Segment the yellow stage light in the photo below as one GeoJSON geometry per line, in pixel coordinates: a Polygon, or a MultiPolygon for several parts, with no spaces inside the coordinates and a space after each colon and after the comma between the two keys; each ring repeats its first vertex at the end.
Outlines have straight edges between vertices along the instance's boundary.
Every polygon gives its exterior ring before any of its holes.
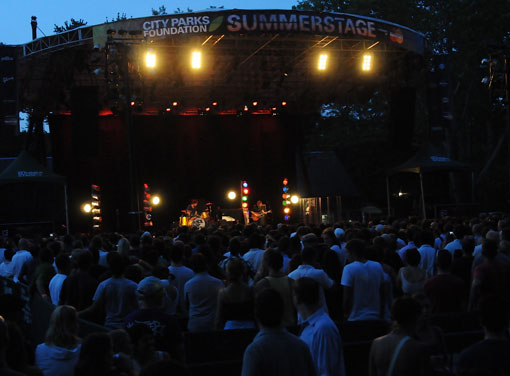
{"type": "Polygon", "coordinates": [[[192,52],[191,61],[191,67],[194,69],[200,69],[201,67],[201,52],[199,51],[194,51],[192,52]]]}
{"type": "Polygon", "coordinates": [[[156,206],[160,204],[161,200],[159,196],[155,195],[154,194],[151,198],[151,202],[153,206],[156,206]]]}
{"type": "Polygon", "coordinates": [[[291,196],[291,200],[290,198],[291,203],[296,204],[299,202],[299,197],[296,195],[291,196]]]}
{"type": "Polygon", "coordinates": [[[368,54],[364,54],[363,57],[362,71],[366,72],[371,71],[372,67],[372,55],[368,54]]]}
{"type": "Polygon", "coordinates": [[[154,52],[150,51],[148,51],[145,56],[145,63],[146,67],[151,68],[155,68],[156,66],[156,56],[154,52]]]}
{"type": "Polygon", "coordinates": [[[327,65],[328,55],[326,54],[320,54],[319,57],[317,68],[319,71],[323,71],[326,70],[327,65]]]}
{"type": "Polygon", "coordinates": [[[92,207],[90,203],[87,203],[83,204],[81,208],[84,213],[90,213],[92,209],[92,207]]]}
{"type": "Polygon", "coordinates": [[[232,191],[230,191],[227,196],[230,200],[232,200],[236,199],[237,195],[236,192],[232,191]]]}
{"type": "Polygon", "coordinates": [[[287,208],[283,208],[285,209],[283,210],[285,214],[289,214],[290,212],[290,208],[286,207],[287,208]]]}

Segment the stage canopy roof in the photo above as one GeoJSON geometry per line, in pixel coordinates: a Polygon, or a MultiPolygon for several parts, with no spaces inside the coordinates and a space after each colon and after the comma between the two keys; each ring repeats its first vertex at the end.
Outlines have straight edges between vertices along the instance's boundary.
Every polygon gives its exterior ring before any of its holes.
{"type": "Polygon", "coordinates": [[[41,38],[21,46],[18,73],[20,81],[21,107],[65,113],[71,110],[71,88],[85,86],[96,86],[99,90],[99,106],[104,111],[119,109],[131,102],[134,109],[145,114],[168,112],[191,114],[210,110],[220,113],[230,113],[243,110],[262,113],[285,109],[295,112],[315,112],[325,103],[355,103],[364,100],[382,85],[403,85],[416,78],[424,65],[425,40],[423,35],[406,27],[382,20],[353,14],[280,10],[236,10],[227,10],[177,14],[128,19],[94,26],[87,26],[52,36],[41,38]],[[361,72],[364,54],[372,55],[373,69],[369,72],[361,72]],[[154,53],[156,64],[154,68],[145,67],[146,52],[154,53]],[[192,69],[191,64],[192,52],[200,52],[200,68],[192,69]],[[327,55],[324,71],[318,69],[320,54],[327,55]]]}

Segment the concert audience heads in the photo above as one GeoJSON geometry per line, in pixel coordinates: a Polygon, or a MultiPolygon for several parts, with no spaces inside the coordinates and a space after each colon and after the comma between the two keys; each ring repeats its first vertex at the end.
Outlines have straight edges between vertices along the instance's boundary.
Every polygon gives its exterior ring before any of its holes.
{"type": "Polygon", "coordinates": [[[437,262],[436,260],[438,271],[445,272],[449,272],[451,267],[452,261],[452,257],[451,253],[447,250],[442,250],[438,251],[437,256],[437,262]]]}
{"type": "Polygon", "coordinates": [[[421,231],[420,231],[418,236],[417,237],[420,246],[421,245],[427,245],[432,246],[434,243],[434,234],[429,230],[423,230],[421,231]]]}
{"type": "Polygon", "coordinates": [[[51,315],[49,325],[46,334],[45,341],[47,345],[56,346],[71,349],[76,347],[79,342],[79,338],[77,337],[78,329],[78,316],[75,308],[67,305],[62,305],[55,308],[51,315]]]}
{"type": "Polygon", "coordinates": [[[55,259],[55,264],[57,268],[60,273],[65,274],[69,273],[71,266],[71,261],[68,255],[64,253],[60,253],[55,259]]]}
{"type": "Polygon", "coordinates": [[[405,257],[406,263],[411,266],[417,267],[419,265],[421,258],[419,251],[415,248],[411,248],[406,250],[405,257]]]}
{"type": "Polygon", "coordinates": [[[149,276],[141,280],[138,284],[136,292],[139,302],[140,308],[160,308],[163,306],[165,294],[165,290],[163,285],[161,281],[157,278],[153,276],[149,276]]]}
{"type": "Polygon", "coordinates": [[[302,252],[302,263],[304,264],[313,265],[315,261],[316,257],[316,254],[315,249],[307,247],[306,246],[302,252]]]}
{"type": "Polygon", "coordinates": [[[498,251],[498,242],[495,240],[486,240],[482,245],[482,255],[489,260],[493,260],[496,256],[498,251]]]}
{"type": "Polygon", "coordinates": [[[113,276],[113,277],[118,278],[122,277],[123,274],[125,270],[125,265],[124,261],[122,257],[119,253],[115,252],[109,252],[107,256],[107,261],[113,276]]]}
{"type": "Polygon", "coordinates": [[[320,308],[320,286],[313,278],[304,277],[297,280],[294,285],[294,293],[296,306],[300,307],[299,304],[303,304],[308,307],[313,308],[320,308]]]}
{"type": "Polygon", "coordinates": [[[262,249],[264,241],[264,240],[258,233],[254,233],[250,235],[249,240],[249,248],[252,249],[256,248],[258,249],[262,249]]]}
{"type": "Polygon", "coordinates": [[[463,251],[464,254],[470,256],[472,255],[475,247],[475,241],[473,237],[469,236],[470,237],[466,237],[461,240],[461,243],[463,251]]]}
{"type": "Polygon", "coordinates": [[[110,336],[106,333],[93,333],[84,338],[82,345],[78,362],[75,368],[75,376],[88,376],[92,375],[96,376],[105,375],[110,375],[113,362],[113,348],[110,336]]]}
{"type": "Polygon", "coordinates": [[[178,264],[182,262],[184,254],[184,244],[181,242],[177,242],[171,247],[170,254],[170,259],[173,263],[178,264]]]}
{"type": "Polygon", "coordinates": [[[415,299],[411,297],[400,297],[395,300],[392,306],[391,311],[391,315],[393,320],[400,326],[406,328],[412,328],[416,326],[420,317],[422,312],[422,308],[419,302],[415,299]]]}
{"type": "MultiPolygon", "coordinates": [[[[77,265],[80,270],[85,271],[89,269],[92,264],[93,260],[92,254],[88,251],[86,251],[80,250],[76,257],[76,263],[77,265]]],[[[75,258],[73,255],[73,260],[75,260],[75,258]]]]}
{"type": "Polygon", "coordinates": [[[345,247],[347,252],[348,257],[351,261],[355,260],[362,259],[365,257],[365,251],[366,245],[364,241],[359,239],[353,239],[349,241],[348,241],[345,247]]]}
{"type": "Polygon", "coordinates": [[[31,245],[31,244],[29,240],[25,238],[21,238],[18,243],[18,249],[21,250],[26,250],[30,251],[31,245]]]}
{"type": "Polygon", "coordinates": [[[229,253],[230,251],[230,256],[239,256],[241,249],[241,243],[240,238],[236,236],[231,239],[230,238],[228,249],[229,253]]]}
{"type": "Polygon", "coordinates": [[[318,243],[318,237],[313,233],[309,233],[307,234],[302,236],[301,238],[304,248],[311,247],[315,247],[318,243]]]}
{"type": "Polygon", "coordinates": [[[244,276],[245,270],[245,265],[242,260],[237,258],[233,258],[228,262],[226,267],[227,277],[229,281],[234,281],[238,282],[242,281],[244,276]]]}
{"type": "Polygon", "coordinates": [[[284,310],[284,304],[281,295],[273,289],[269,288],[263,290],[255,296],[255,317],[257,321],[262,328],[277,328],[281,326],[284,310]]]}
{"type": "Polygon", "coordinates": [[[190,263],[190,267],[193,271],[195,274],[200,273],[207,272],[207,268],[206,261],[205,257],[200,253],[196,253],[191,256],[190,263]]]}
{"type": "Polygon", "coordinates": [[[274,271],[280,271],[283,266],[283,257],[281,253],[273,249],[270,249],[264,252],[263,261],[268,268],[274,271]]]}
{"type": "Polygon", "coordinates": [[[130,244],[128,240],[126,238],[122,237],[118,242],[117,247],[117,251],[124,257],[128,257],[129,255],[130,248],[130,244]]]}

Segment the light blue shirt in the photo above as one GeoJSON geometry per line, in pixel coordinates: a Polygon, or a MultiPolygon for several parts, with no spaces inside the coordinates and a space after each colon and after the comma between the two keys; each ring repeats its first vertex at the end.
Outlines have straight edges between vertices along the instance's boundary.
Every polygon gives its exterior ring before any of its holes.
{"type": "Polygon", "coordinates": [[[252,248],[247,252],[243,255],[243,259],[250,264],[250,265],[253,269],[254,272],[257,272],[260,266],[264,254],[264,250],[256,248],[252,248]]]}
{"type": "Polygon", "coordinates": [[[427,278],[433,277],[434,273],[434,269],[436,254],[436,249],[430,245],[424,243],[418,250],[420,254],[420,259],[419,268],[425,271],[427,278]]]}
{"type": "Polygon", "coordinates": [[[397,252],[402,260],[403,261],[405,261],[405,254],[408,249],[416,248],[416,246],[414,242],[412,241],[410,241],[407,245],[403,247],[397,252]]]}
{"type": "Polygon", "coordinates": [[[307,318],[304,322],[304,328],[299,338],[308,345],[319,376],[345,376],[344,358],[341,338],[337,327],[328,315],[322,309],[318,309],[317,311],[307,318]]]}
{"type": "Polygon", "coordinates": [[[129,279],[123,278],[116,278],[112,277],[100,283],[97,288],[93,298],[94,301],[102,299],[106,313],[105,322],[105,326],[116,328],[124,328],[124,318],[133,311],[138,308],[138,304],[136,294],[137,284],[129,279]]]}
{"type": "Polygon", "coordinates": [[[215,329],[215,322],[217,303],[218,293],[224,286],[223,281],[211,276],[206,272],[196,274],[185,284],[184,289],[185,300],[187,303],[189,312],[188,329],[191,332],[210,331],[215,329]]]}
{"type": "Polygon", "coordinates": [[[453,258],[455,251],[455,250],[459,249],[463,250],[461,242],[459,239],[456,239],[446,245],[444,249],[448,250],[452,256],[453,258]]]}
{"type": "Polygon", "coordinates": [[[288,333],[285,329],[277,328],[271,329],[265,328],[260,330],[251,343],[246,349],[244,353],[242,367],[242,376],[311,376],[316,375],[315,366],[308,346],[301,340],[292,334],[288,333]]]}

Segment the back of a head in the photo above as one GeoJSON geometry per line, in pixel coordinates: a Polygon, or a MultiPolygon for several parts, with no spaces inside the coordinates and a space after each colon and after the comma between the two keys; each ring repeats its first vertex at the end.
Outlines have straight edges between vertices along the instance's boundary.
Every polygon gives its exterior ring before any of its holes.
{"type": "Polygon", "coordinates": [[[314,307],[320,305],[320,285],[313,279],[308,277],[304,277],[297,280],[294,285],[294,291],[298,303],[300,302],[310,307],[314,307]]]}
{"type": "Polygon", "coordinates": [[[280,252],[277,251],[273,249],[268,249],[270,250],[266,250],[263,257],[263,261],[267,267],[273,270],[280,271],[283,265],[283,257],[280,252]]]}
{"type": "Polygon", "coordinates": [[[153,276],[149,276],[139,281],[136,292],[139,299],[145,303],[149,308],[158,308],[163,304],[163,300],[165,295],[165,290],[161,280],[153,276]]]}
{"type": "Polygon", "coordinates": [[[180,242],[177,244],[172,245],[170,252],[170,260],[175,263],[179,263],[182,262],[184,254],[184,243],[180,242]]]}
{"type": "Polygon", "coordinates": [[[280,326],[282,322],[284,310],[284,303],[282,297],[276,290],[269,288],[263,290],[255,296],[255,317],[262,327],[275,328],[280,326]]]}
{"type": "Polygon", "coordinates": [[[21,238],[18,243],[18,249],[23,250],[30,250],[30,242],[29,240],[25,238],[21,238]]]}
{"type": "Polygon", "coordinates": [[[75,369],[75,376],[106,375],[110,375],[112,363],[112,358],[113,348],[110,336],[104,332],[97,332],[87,335],[84,339],[81,346],[79,359],[75,369]]]}
{"type": "Polygon", "coordinates": [[[450,269],[452,262],[452,257],[451,253],[447,250],[443,249],[444,250],[439,250],[437,254],[437,263],[438,269],[445,271],[451,270],[450,269]]]}
{"type": "Polygon", "coordinates": [[[411,248],[406,250],[405,255],[405,259],[408,265],[417,267],[420,264],[421,256],[419,252],[416,248],[411,248]]]}
{"type": "Polygon", "coordinates": [[[432,246],[434,243],[434,236],[433,232],[427,229],[425,229],[418,232],[417,237],[418,241],[420,245],[428,245],[432,246]]]}
{"type": "Polygon", "coordinates": [[[485,240],[482,245],[482,255],[487,258],[487,259],[492,260],[496,257],[498,249],[498,241],[494,240],[485,240]]]}
{"type": "Polygon", "coordinates": [[[233,258],[227,263],[226,267],[227,275],[229,280],[232,281],[241,281],[243,278],[245,271],[245,265],[243,261],[241,259],[237,258],[233,258]]]}
{"type": "Polygon", "coordinates": [[[190,266],[194,273],[199,273],[206,272],[207,270],[206,260],[204,256],[200,253],[196,253],[191,256],[190,262],[190,266]]]}
{"type": "Polygon", "coordinates": [[[87,270],[92,265],[93,261],[93,257],[90,251],[86,251],[84,250],[79,252],[76,258],[76,262],[79,269],[83,271],[87,270]]]}
{"type": "Polygon", "coordinates": [[[365,257],[365,249],[366,245],[364,241],[360,239],[353,239],[349,241],[348,241],[345,247],[350,254],[356,257],[365,257]]]}
{"type": "Polygon", "coordinates": [[[306,247],[305,247],[302,252],[301,254],[302,256],[302,262],[305,264],[312,265],[314,262],[316,258],[316,252],[314,248],[306,247]]]}
{"type": "Polygon", "coordinates": [[[263,239],[258,233],[254,233],[250,235],[249,240],[249,248],[251,249],[255,248],[259,248],[259,249],[263,247],[263,239]]]}
{"type": "Polygon", "coordinates": [[[6,249],[4,252],[4,257],[6,261],[12,261],[12,259],[15,253],[15,251],[11,249],[6,249]]]}
{"type": "Polygon", "coordinates": [[[119,253],[120,254],[125,257],[129,256],[130,244],[127,238],[122,237],[118,242],[117,246],[117,250],[119,253]]]}
{"type": "Polygon", "coordinates": [[[236,236],[229,240],[228,252],[229,251],[231,256],[238,256],[241,250],[241,243],[240,238],[236,236]]]}
{"type": "Polygon", "coordinates": [[[470,236],[471,237],[466,237],[461,240],[461,243],[464,254],[468,255],[472,255],[475,246],[475,242],[474,238],[470,236]]]}
{"type": "Polygon", "coordinates": [[[395,299],[391,309],[392,319],[397,322],[398,325],[407,326],[416,324],[422,312],[422,308],[419,302],[415,299],[411,297],[402,297],[395,299]]]}
{"type": "Polygon", "coordinates": [[[55,259],[55,263],[59,271],[66,272],[69,270],[71,264],[71,260],[70,260],[68,255],[64,253],[60,253],[55,259]]]}
{"type": "Polygon", "coordinates": [[[107,261],[111,272],[114,277],[119,277],[123,275],[126,266],[124,260],[121,255],[117,252],[109,252],[107,255],[107,261]]]}
{"type": "Polygon", "coordinates": [[[77,343],[78,319],[77,313],[74,307],[66,305],[60,305],[62,306],[57,306],[51,315],[48,330],[47,329],[45,340],[46,344],[66,348],[72,348],[76,347],[77,343]]]}
{"type": "Polygon", "coordinates": [[[41,262],[46,263],[52,263],[54,259],[53,256],[52,252],[51,250],[47,248],[43,248],[39,253],[39,258],[41,262]]]}

